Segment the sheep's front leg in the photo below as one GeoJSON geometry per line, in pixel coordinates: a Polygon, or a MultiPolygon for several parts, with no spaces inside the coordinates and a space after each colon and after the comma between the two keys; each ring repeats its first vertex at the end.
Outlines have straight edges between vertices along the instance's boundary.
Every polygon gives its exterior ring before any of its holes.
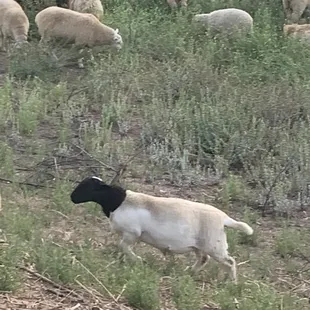
{"type": "Polygon", "coordinates": [[[0,32],[0,51],[2,51],[3,47],[3,35],[1,31],[0,32]]]}
{"type": "Polygon", "coordinates": [[[139,261],[143,261],[141,257],[136,255],[132,250],[131,247],[136,241],[138,239],[136,235],[128,233],[124,233],[122,236],[121,242],[120,243],[120,247],[124,254],[128,255],[128,257],[134,261],[141,260],[139,261]]]}
{"type": "Polygon", "coordinates": [[[8,47],[7,38],[5,34],[3,34],[2,41],[2,49],[3,51],[7,51],[8,47]]]}
{"type": "Polygon", "coordinates": [[[169,255],[169,259],[172,261],[174,261],[175,257],[173,251],[172,253],[169,246],[168,248],[159,250],[162,252],[162,253],[164,257],[164,259],[166,262],[169,255]]]}
{"type": "Polygon", "coordinates": [[[207,264],[210,259],[210,256],[197,251],[196,253],[197,259],[197,260],[193,266],[191,268],[193,273],[197,273],[207,264]]]}

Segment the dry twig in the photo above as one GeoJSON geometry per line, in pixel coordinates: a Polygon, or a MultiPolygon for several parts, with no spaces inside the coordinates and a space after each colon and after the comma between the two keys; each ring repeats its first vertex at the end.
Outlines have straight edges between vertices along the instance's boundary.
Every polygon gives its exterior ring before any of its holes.
{"type": "Polygon", "coordinates": [[[37,272],[33,271],[28,268],[24,266],[18,266],[18,268],[27,272],[46,282],[59,289],[75,297],[80,301],[83,302],[83,297],[78,294],[72,290],[65,287],[61,285],[56,283],[53,281],[42,275],[37,272]]]}

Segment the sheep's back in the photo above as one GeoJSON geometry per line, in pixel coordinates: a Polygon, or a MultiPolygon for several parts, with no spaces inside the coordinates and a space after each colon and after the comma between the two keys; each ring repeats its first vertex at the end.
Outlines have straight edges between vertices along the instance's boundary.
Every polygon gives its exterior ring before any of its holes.
{"type": "Polygon", "coordinates": [[[89,13],[94,15],[99,19],[101,19],[103,15],[103,8],[102,4],[100,0],[74,0],[69,2],[69,8],[72,10],[84,13],[89,13]]]}
{"type": "Polygon", "coordinates": [[[154,217],[158,217],[163,219],[168,218],[176,219],[179,218],[187,218],[196,223],[196,218],[202,217],[207,219],[211,219],[212,217],[216,217],[226,218],[227,214],[221,210],[213,206],[206,204],[191,201],[179,198],[175,198],[157,197],[145,194],[134,192],[127,189],[126,203],[133,205],[137,208],[148,209],[154,217]]]}
{"type": "Polygon", "coordinates": [[[0,0],[0,26],[2,25],[4,17],[9,9],[18,8],[22,10],[21,6],[15,1],[13,0],[0,0]]]}
{"type": "Polygon", "coordinates": [[[208,25],[210,29],[214,32],[218,32],[230,34],[234,32],[238,29],[239,30],[243,30],[247,32],[251,31],[253,24],[253,18],[246,12],[242,10],[232,8],[230,9],[224,9],[215,11],[210,13],[208,21],[208,25]]]}
{"type": "Polygon", "coordinates": [[[27,27],[29,27],[29,22],[28,18],[24,12],[21,8],[11,8],[6,11],[5,20],[5,22],[9,23],[9,24],[18,26],[23,25],[24,25],[27,27]]]}
{"type": "Polygon", "coordinates": [[[35,21],[40,31],[47,31],[51,35],[55,37],[63,38],[74,39],[78,36],[82,36],[90,40],[94,35],[94,31],[98,26],[99,21],[91,14],[85,14],[77,12],[67,9],[56,7],[50,7],[36,14],[35,21]]]}

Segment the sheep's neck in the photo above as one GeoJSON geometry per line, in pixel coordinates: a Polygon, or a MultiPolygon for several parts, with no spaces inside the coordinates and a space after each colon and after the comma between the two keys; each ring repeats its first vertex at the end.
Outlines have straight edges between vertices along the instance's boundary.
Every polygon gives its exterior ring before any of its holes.
{"type": "Polygon", "coordinates": [[[110,213],[115,211],[123,202],[126,198],[126,190],[120,187],[112,187],[109,192],[104,194],[103,196],[99,196],[96,200],[96,202],[100,204],[104,213],[108,218],[110,217],[110,213]]]}

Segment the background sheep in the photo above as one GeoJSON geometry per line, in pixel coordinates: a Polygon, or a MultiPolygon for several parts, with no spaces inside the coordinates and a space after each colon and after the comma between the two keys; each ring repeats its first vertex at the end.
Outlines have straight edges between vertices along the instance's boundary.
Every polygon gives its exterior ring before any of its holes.
{"type": "Polygon", "coordinates": [[[194,16],[193,21],[200,23],[207,28],[209,33],[213,36],[218,34],[225,35],[229,36],[239,34],[244,34],[251,33],[253,29],[253,18],[246,12],[242,10],[234,8],[230,8],[224,9],[217,10],[207,14],[198,14],[194,16]]]}
{"type": "Polygon", "coordinates": [[[120,245],[121,249],[133,259],[139,258],[130,248],[135,242],[139,240],[160,249],[164,253],[186,253],[192,251],[196,252],[197,260],[192,267],[194,272],[199,271],[208,261],[210,256],[231,270],[231,278],[236,282],[236,262],[227,252],[228,247],[224,225],[243,231],[250,236],[253,232],[252,228],[245,223],[236,221],[220,210],[212,206],[177,198],[169,198],[157,197],[124,189],[120,187],[105,184],[102,180],[96,177],[91,177],[83,180],[71,194],[71,199],[74,204],[92,201],[101,205],[104,213],[110,220],[112,230],[122,235],[120,245]]]}
{"type": "Polygon", "coordinates": [[[73,42],[77,45],[84,45],[89,47],[107,45],[120,49],[123,43],[121,35],[118,33],[118,29],[115,30],[103,24],[95,17],[91,14],[82,13],[54,6],[45,9],[38,13],[35,18],[35,22],[41,36],[41,42],[48,41],[53,38],[60,38],[65,39],[69,42],[73,42]]]}
{"type": "Polygon", "coordinates": [[[178,5],[179,4],[183,7],[187,7],[187,0],[167,0],[167,2],[171,8],[176,8],[178,5]]]}
{"type": "Polygon", "coordinates": [[[84,13],[88,13],[92,14],[100,20],[102,19],[103,15],[103,8],[102,4],[100,0],[69,0],[68,5],[69,5],[69,9],[79,12],[84,13]]]}
{"type": "Polygon", "coordinates": [[[288,21],[293,23],[297,23],[301,17],[306,8],[310,5],[310,0],[282,0],[283,4],[283,7],[288,21]]]}
{"type": "Polygon", "coordinates": [[[21,7],[18,3],[13,0],[0,0],[0,37],[1,35],[0,42],[0,47],[5,51],[8,47],[8,41],[12,41],[15,42],[15,46],[20,47],[21,44],[27,42],[29,27],[29,21],[26,15],[21,7]]]}

